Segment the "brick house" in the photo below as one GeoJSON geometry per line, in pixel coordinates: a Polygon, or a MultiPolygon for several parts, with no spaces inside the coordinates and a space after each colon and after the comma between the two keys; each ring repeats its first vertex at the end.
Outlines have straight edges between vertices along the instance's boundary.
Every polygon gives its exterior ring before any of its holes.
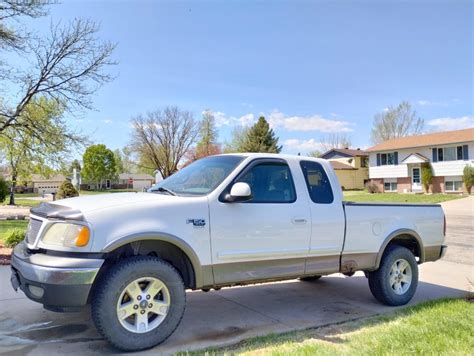
{"type": "Polygon", "coordinates": [[[397,138],[385,141],[368,149],[369,157],[369,179],[378,185],[380,192],[422,192],[421,173],[422,168],[427,165],[431,166],[433,174],[433,180],[430,188],[433,193],[449,193],[466,191],[462,180],[463,170],[466,165],[474,165],[474,128],[443,132],[397,138]]]}
{"type": "Polygon", "coordinates": [[[320,157],[329,160],[339,180],[340,184],[344,190],[351,189],[363,189],[365,184],[369,177],[368,172],[368,152],[358,149],[341,148],[343,149],[334,148],[321,155],[320,157]]]}

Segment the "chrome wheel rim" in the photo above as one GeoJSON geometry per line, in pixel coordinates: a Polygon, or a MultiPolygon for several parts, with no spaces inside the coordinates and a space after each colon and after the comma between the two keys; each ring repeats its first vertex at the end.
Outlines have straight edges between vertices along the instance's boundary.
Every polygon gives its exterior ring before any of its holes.
{"type": "Polygon", "coordinates": [[[158,327],[165,319],[168,313],[171,300],[169,291],[166,285],[159,279],[152,277],[143,277],[135,280],[128,284],[121,294],[118,300],[116,309],[117,317],[122,326],[129,331],[135,333],[146,333],[158,327]]]}
{"type": "Polygon", "coordinates": [[[404,259],[397,259],[393,264],[390,271],[390,285],[393,291],[398,295],[402,295],[408,291],[412,282],[412,270],[410,264],[404,259]]]}

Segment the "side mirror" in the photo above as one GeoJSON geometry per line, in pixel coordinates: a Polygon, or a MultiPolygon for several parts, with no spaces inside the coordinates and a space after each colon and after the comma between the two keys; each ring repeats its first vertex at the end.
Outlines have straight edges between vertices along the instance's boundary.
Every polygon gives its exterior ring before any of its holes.
{"type": "Polygon", "coordinates": [[[242,182],[238,182],[233,185],[231,189],[230,194],[225,195],[225,200],[228,202],[243,202],[252,199],[252,195],[250,186],[246,183],[242,182]]]}

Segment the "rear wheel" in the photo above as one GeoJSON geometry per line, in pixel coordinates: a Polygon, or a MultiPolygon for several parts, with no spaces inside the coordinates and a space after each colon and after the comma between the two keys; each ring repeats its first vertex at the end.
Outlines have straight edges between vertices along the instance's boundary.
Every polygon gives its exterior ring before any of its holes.
{"type": "Polygon", "coordinates": [[[404,247],[395,245],[388,247],[383,256],[379,269],[373,272],[369,272],[369,287],[374,297],[379,301],[386,305],[395,306],[403,305],[409,302],[412,298],[416,290],[418,282],[418,266],[415,257],[411,251],[404,247]]]}
{"type": "Polygon", "coordinates": [[[309,282],[313,282],[318,280],[323,276],[319,275],[315,275],[317,276],[303,277],[299,278],[300,281],[309,282]]]}
{"type": "Polygon", "coordinates": [[[180,323],[185,307],[185,289],[180,275],[171,265],[155,257],[135,257],[124,260],[114,267],[101,279],[92,299],[92,318],[98,330],[111,344],[120,349],[129,351],[146,349],[159,344],[168,338],[180,323]]]}

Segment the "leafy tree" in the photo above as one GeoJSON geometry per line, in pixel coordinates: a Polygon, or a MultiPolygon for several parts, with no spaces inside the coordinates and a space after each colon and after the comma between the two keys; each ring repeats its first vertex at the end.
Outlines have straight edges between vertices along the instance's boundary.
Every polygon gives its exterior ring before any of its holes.
{"type": "Polygon", "coordinates": [[[318,158],[324,153],[319,150],[314,150],[308,153],[309,158],[310,157],[313,157],[318,158]]]}
{"type": "MultiPolygon", "coordinates": [[[[41,97],[61,103],[64,111],[74,113],[92,107],[91,98],[100,87],[114,78],[104,70],[115,63],[110,58],[116,45],[96,39],[99,28],[95,23],[89,20],[76,19],[68,24],[51,25],[49,36],[43,38],[36,36],[27,36],[22,43],[24,51],[12,53],[10,61],[1,63],[0,72],[0,88],[18,88],[14,92],[19,93],[4,98],[0,105],[0,136],[9,135],[10,138],[21,135],[41,139],[45,136],[50,136],[55,133],[57,128],[61,128],[62,134],[78,138],[73,130],[65,125],[61,117],[57,117],[48,127],[44,127],[25,113],[29,105],[41,97]]],[[[33,17],[41,15],[43,8],[39,5],[36,9],[33,4],[45,2],[32,0],[20,1],[0,0],[0,19],[8,19],[22,15],[33,17]]],[[[17,42],[17,33],[10,27],[6,29],[4,22],[0,20],[0,31],[14,47],[17,42]]],[[[49,145],[46,140],[44,146],[49,145]]],[[[7,42],[3,41],[0,46],[7,42]]]]}
{"type": "Polygon", "coordinates": [[[63,107],[56,101],[42,97],[32,100],[28,106],[23,111],[22,115],[27,116],[34,121],[44,129],[43,137],[39,137],[32,135],[28,131],[22,132],[17,132],[11,127],[6,130],[4,135],[0,135],[0,148],[4,153],[12,177],[9,205],[15,205],[14,192],[19,180],[28,178],[31,173],[40,173],[44,175],[48,175],[54,173],[49,165],[61,163],[66,153],[75,145],[77,139],[64,132],[62,126],[57,126],[57,118],[63,116],[63,107]]]}
{"type": "Polygon", "coordinates": [[[82,168],[81,169],[81,165],[79,161],[80,160],[75,159],[75,161],[74,159],[70,166],[69,172],[72,174],[74,170],[75,168],[77,172],[80,172],[82,168]]]}
{"type": "Polygon", "coordinates": [[[211,155],[220,153],[220,147],[217,141],[218,136],[218,132],[216,126],[214,117],[210,111],[206,111],[200,124],[199,135],[199,141],[196,146],[196,154],[199,158],[211,155]]]}
{"type": "Polygon", "coordinates": [[[468,193],[469,194],[471,194],[472,187],[474,183],[474,167],[470,166],[471,165],[466,165],[463,170],[463,181],[465,186],[468,193]]]}
{"type": "Polygon", "coordinates": [[[248,132],[242,149],[246,152],[258,152],[279,153],[283,147],[278,145],[278,137],[275,136],[273,129],[270,129],[269,125],[265,118],[261,116],[255,125],[250,128],[248,132]]]}
{"type": "Polygon", "coordinates": [[[79,195],[77,191],[73,185],[70,181],[64,181],[59,188],[57,195],[58,199],[62,199],[71,197],[75,197],[79,195]]]}
{"type": "Polygon", "coordinates": [[[230,153],[245,152],[244,147],[246,138],[248,134],[249,128],[242,127],[238,126],[240,127],[235,127],[232,129],[231,138],[230,142],[226,142],[224,148],[224,152],[226,153],[230,153]]]}
{"type": "Polygon", "coordinates": [[[0,176],[0,203],[3,203],[8,195],[9,193],[9,186],[8,184],[2,176],[0,176]]]}
{"type": "Polygon", "coordinates": [[[88,146],[83,156],[83,165],[82,174],[85,179],[96,184],[97,189],[101,189],[104,180],[114,178],[116,171],[116,165],[114,155],[114,153],[103,144],[88,146]]]}
{"type": "Polygon", "coordinates": [[[167,107],[163,110],[158,110],[148,113],[146,117],[139,116],[131,120],[134,129],[132,142],[132,146],[139,157],[140,164],[151,170],[157,169],[161,174],[164,179],[178,170],[178,166],[183,158],[189,151],[192,145],[196,143],[196,139],[198,134],[198,127],[190,112],[181,110],[176,106],[167,107]]]}
{"type": "Polygon", "coordinates": [[[433,176],[433,174],[431,166],[427,165],[422,167],[421,178],[422,183],[425,190],[425,192],[429,192],[429,187],[432,182],[433,176]]]}
{"type": "MultiPolygon", "coordinates": [[[[113,151],[115,161],[116,169],[116,176],[117,176],[122,173],[125,173],[123,160],[122,158],[122,154],[119,149],[117,149],[113,151]]],[[[126,172],[126,173],[130,173],[131,172],[126,172]]]]}
{"type": "Polygon", "coordinates": [[[373,124],[371,135],[372,142],[376,144],[390,139],[412,135],[420,134],[424,127],[424,119],[418,117],[416,112],[412,107],[410,103],[403,101],[396,107],[389,107],[386,111],[376,114],[373,124]]]}

